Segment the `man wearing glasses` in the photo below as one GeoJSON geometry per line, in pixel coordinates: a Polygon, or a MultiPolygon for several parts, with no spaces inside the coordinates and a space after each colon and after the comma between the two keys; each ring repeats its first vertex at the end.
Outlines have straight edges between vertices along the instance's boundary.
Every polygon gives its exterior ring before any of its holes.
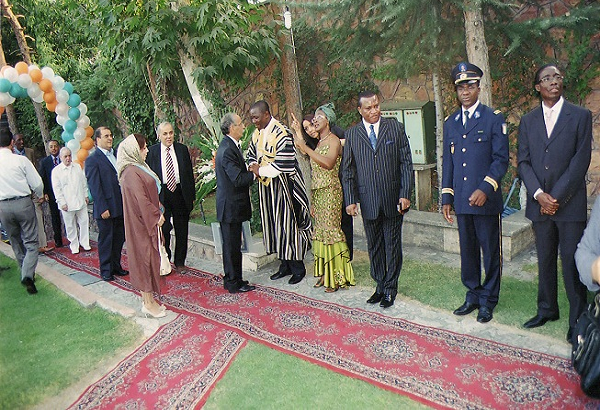
{"type": "Polygon", "coordinates": [[[574,258],[575,251],[585,229],[587,214],[587,202],[585,176],[590,163],[592,142],[592,121],[590,111],[570,103],[563,98],[563,75],[555,65],[549,64],[539,68],[535,75],[534,85],[541,98],[541,105],[522,117],[519,129],[518,169],[528,191],[526,217],[532,221],[536,240],[539,273],[537,307],[537,314],[524,324],[524,328],[534,328],[559,319],[559,310],[557,300],[557,256],[560,248],[563,278],[570,308],[567,341],[572,342],[573,327],[586,306],[586,288],[580,281],[574,258]]]}
{"type": "Polygon", "coordinates": [[[502,261],[501,248],[501,221],[500,216],[503,206],[501,181],[508,168],[509,153],[506,122],[500,112],[480,103],[479,98],[482,70],[474,64],[462,62],[453,69],[451,75],[461,107],[446,119],[444,124],[442,193],[443,215],[448,223],[454,222],[450,209],[454,206],[458,226],[461,261],[461,279],[467,291],[464,303],[452,313],[461,316],[466,315],[478,309],[477,322],[486,323],[493,319],[493,311],[498,302],[500,286],[502,261]],[[481,253],[485,270],[485,278],[482,282],[481,253]]]}

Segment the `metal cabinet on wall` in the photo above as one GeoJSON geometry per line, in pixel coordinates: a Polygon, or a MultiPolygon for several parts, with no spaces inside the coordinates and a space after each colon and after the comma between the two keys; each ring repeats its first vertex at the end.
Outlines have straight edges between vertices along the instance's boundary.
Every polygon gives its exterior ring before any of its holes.
{"type": "Polygon", "coordinates": [[[413,101],[407,100],[399,101],[385,102],[381,104],[382,117],[394,117],[404,124],[407,135],[410,143],[412,158],[414,164],[428,164],[435,163],[435,151],[436,147],[435,134],[435,109],[433,101],[413,101]]]}

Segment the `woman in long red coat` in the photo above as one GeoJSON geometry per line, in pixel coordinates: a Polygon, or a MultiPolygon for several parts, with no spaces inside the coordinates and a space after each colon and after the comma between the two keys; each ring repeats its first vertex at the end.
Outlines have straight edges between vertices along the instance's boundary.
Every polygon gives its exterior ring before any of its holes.
{"type": "Polygon", "coordinates": [[[117,168],[122,191],[125,229],[129,270],[131,284],[141,292],[142,298],[142,313],[156,317],[164,317],[167,310],[154,299],[154,293],[160,295],[160,256],[158,246],[160,227],[165,221],[159,200],[160,181],[156,175],[145,163],[145,159],[148,152],[145,136],[138,134],[131,134],[119,145],[117,159],[117,168]]]}

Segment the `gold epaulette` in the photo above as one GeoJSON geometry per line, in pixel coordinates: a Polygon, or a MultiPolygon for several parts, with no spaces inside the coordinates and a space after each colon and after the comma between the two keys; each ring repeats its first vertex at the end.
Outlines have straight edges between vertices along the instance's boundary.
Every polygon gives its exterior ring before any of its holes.
{"type": "Polygon", "coordinates": [[[494,113],[496,115],[501,114],[501,111],[499,110],[495,110],[494,113]]]}

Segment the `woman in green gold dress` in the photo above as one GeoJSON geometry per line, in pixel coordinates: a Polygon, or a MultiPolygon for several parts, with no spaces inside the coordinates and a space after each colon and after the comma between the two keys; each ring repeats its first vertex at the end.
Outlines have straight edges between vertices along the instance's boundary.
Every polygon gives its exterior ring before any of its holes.
{"type": "MultiPolygon", "coordinates": [[[[295,135],[295,143],[298,149],[310,157],[312,173],[312,207],[311,212],[314,219],[313,244],[313,251],[315,259],[314,275],[319,278],[314,287],[325,286],[325,292],[334,292],[341,288],[355,284],[354,275],[349,256],[349,251],[344,234],[341,229],[341,209],[343,201],[342,189],[338,175],[341,160],[342,146],[339,139],[331,131],[331,127],[336,118],[333,105],[329,103],[318,108],[312,121],[312,125],[317,133],[318,143],[313,150],[302,136],[301,124],[294,118],[292,125],[295,135]]],[[[310,124],[302,124],[307,128],[310,124]]]]}

